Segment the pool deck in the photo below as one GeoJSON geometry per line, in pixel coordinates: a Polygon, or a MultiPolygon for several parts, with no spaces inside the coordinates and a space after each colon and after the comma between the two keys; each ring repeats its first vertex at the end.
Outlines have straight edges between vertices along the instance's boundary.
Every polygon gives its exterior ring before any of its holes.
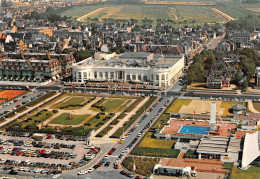
{"type": "MultiPolygon", "coordinates": [[[[182,126],[184,125],[191,126],[195,126],[210,127],[209,122],[205,121],[205,122],[200,121],[196,121],[178,120],[170,120],[167,127],[166,125],[162,131],[162,134],[178,135],[182,135],[184,136],[186,135],[201,136],[203,135],[195,134],[190,134],[178,133],[182,126]]],[[[229,131],[230,127],[231,129],[231,130],[236,128],[236,124],[229,124],[225,122],[221,122],[216,124],[216,130],[215,132],[211,132],[210,131],[209,136],[222,136],[227,137],[225,136],[230,136],[231,134],[229,131]]]]}

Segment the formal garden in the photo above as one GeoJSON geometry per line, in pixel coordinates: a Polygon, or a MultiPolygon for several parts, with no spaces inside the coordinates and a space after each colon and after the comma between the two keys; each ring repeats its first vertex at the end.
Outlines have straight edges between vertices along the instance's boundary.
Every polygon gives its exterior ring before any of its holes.
{"type": "Polygon", "coordinates": [[[100,132],[95,136],[99,137],[103,137],[122,120],[133,110],[137,110],[128,121],[126,120],[125,124],[119,128],[117,135],[120,136],[122,132],[122,128],[127,129],[136,119],[140,117],[143,112],[143,108],[146,108],[150,106],[156,98],[151,98],[147,100],[142,109],[137,109],[137,105],[145,99],[145,97],[141,97],[105,96],[90,95],[81,93],[79,94],[63,93],[57,94],[54,98],[47,102],[43,101],[48,97],[53,95],[56,93],[52,93],[45,97],[40,98],[44,103],[38,107],[33,108],[33,104],[39,103],[39,98],[34,102],[28,104],[28,107],[32,107],[33,109],[16,120],[16,122],[7,126],[7,130],[12,131],[42,132],[51,133],[61,133],[71,135],[85,135],[93,131],[100,129],[100,132]]]}

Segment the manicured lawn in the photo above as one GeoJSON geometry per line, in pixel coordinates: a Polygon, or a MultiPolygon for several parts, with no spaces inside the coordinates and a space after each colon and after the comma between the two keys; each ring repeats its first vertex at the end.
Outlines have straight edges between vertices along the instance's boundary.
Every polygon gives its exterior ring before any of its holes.
{"type": "Polygon", "coordinates": [[[256,111],[257,110],[259,113],[260,111],[260,103],[253,103],[253,105],[256,111]]]}
{"type": "MultiPolygon", "coordinates": [[[[56,108],[57,109],[62,109],[64,107],[71,105],[80,105],[86,101],[90,99],[91,98],[83,97],[71,97],[71,98],[63,103],[59,104],[56,108]]],[[[69,110],[73,107],[67,107],[69,108],[65,108],[63,109],[69,110]]],[[[80,108],[78,107],[74,107],[74,109],[76,108],[80,108]]]]}
{"type": "Polygon", "coordinates": [[[104,111],[109,112],[115,112],[117,108],[118,108],[122,105],[128,100],[126,99],[107,99],[99,106],[104,106],[106,110],[104,111]]]}
{"type": "Polygon", "coordinates": [[[51,121],[50,124],[55,124],[70,125],[75,125],[79,124],[91,115],[88,114],[84,115],[71,115],[71,119],[68,119],[68,114],[70,113],[64,113],[62,114],[51,121]]]}
{"type": "Polygon", "coordinates": [[[259,179],[260,177],[260,167],[252,166],[246,170],[240,170],[236,167],[233,167],[231,178],[232,179],[259,179]]]}
{"type": "Polygon", "coordinates": [[[229,109],[231,109],[233,105],[240,104],[246,106],[246,103],[240,102],[234,102],[222,101],[220,105],[221,108],[225,108],[224,113],[223,111],[223,116],[231,115],[235,115],[231,113],[230,114],[229,109]]]}
{"type": "Polygon", "coordinates": [[[167,113],[172,113],[170,112],[174,113],[178,113],[182,106],[184,105],[188,105],[190,104],[192,100],[182,99],[176,99],[173,103],[168,109],[166,112],[167,113]]]}
{"type": "Polygon", "coordinates": [[[157,148],[171,149],[176,142],[175,140],[169,140],[157,139],[150,137],[152,136],[152,132],[148,132],[142,140],[138,145],[138,147],[142,147],[157,148]]]}
{"type": "Polygon", "coordinates": [[[22,122],[22,126],[20,127],[25,127],[26,125],[34,123],[34,124],[41,123],[48,119],[54,115],[54,113],[50,111],[45,111],[41,110],[43,111],[38,112],[34,115],[28,118],[24,121],[22,122]]]}

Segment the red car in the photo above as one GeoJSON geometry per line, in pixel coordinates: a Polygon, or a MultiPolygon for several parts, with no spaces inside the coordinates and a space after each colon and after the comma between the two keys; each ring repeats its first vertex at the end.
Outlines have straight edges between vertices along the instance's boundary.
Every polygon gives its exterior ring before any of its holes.
{"type": "Polygon", "coordinates": [[[41,95],[37,95],[37,97],[41,97],[41,95]]]}
{"type": "Polygon", "coordinates": [[[101,161],[96,165],[101,166],[102,166],[103,163],[101,161]]]}
{"type": "Polygon", "coordinates": [[[39,152],[42,154],[46,153],[45,152],[45,149],[43,149],[39,152]]]}
{"type": "Polygon", "coordinates": [[[13,102],[18,102],[18,100],[14,100],[13,102]]]}
{"type": "Polygon", "coordinates": [[[118,165],[114,165],[114,169],[118,169],[120,167],[118,165]]]}
{"type": "Polygon", "coordinates": [[[47,139],[51,139],[51,135],[49,135],[48,134],[47,139]]]}
{"type": "Polygon", "coordinates": [[[0,146],[0,150],[4,149],[3,148],[3,146],[0,146]]]}
{"type": "Polygon", "coordinates": [[[20,151],[15,154],[18,156],[19,156],[23,153],[20,151]]]}
{"type": "Polygon", "coordinates": [[[108,152],[108,155],[112,155],[114,152],[115,151],[111,150],[108,152]]]}
{"type": "Polygon", "coordinates": [[[47,93],[50,91],[48,90],[44,91],[47,93]]]}
{"type": "Polygon", "coordinates": [[[20,106],[21,105],[17,105],[16,108],[19,108],[20,106]]]}

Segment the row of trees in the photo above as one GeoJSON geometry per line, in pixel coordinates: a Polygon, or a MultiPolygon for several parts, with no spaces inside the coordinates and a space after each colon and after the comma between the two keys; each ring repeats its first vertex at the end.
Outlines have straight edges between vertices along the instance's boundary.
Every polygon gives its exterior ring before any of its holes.
{"type": "Polygon", "coordinates": [[[193,82],[205,82],[206,80],[206,70],[208,70],[211,68],[212,64],[216,63],[216,56],[217,58],[220,54],[219,55],[216,51],[210,50],[206,50],[205,48],[200,54],[196,54],[193,58],[193,63],[189,69],[188,71],[187,78],[189,84],[193,82]]]}
{"type": "Polygon", "coordinates": [[[248,15],[248,16],[244,18],[240,18],[239,20],[230,21],[226,23],[226,28],[229,30],[246,30],[250,32],[253,32],[254,31],[256,27],[260,25],[260,15],[257,17],[250,15],[248,15]]]}
{"type": "Polygon", "coordinates": [[[60,21],[66,21],[66,20],[71,18],[72,17],[63,16],[63,17],[60,15],[56,14],[53,8],[51,7],[49,7],[47,8],[45,13],[38,13],[37,11],[33,11],[31,14],[27,14],[22,17],[25,19],[36,19],[34,20],[46,19],[51,22],[60,21]]]}

